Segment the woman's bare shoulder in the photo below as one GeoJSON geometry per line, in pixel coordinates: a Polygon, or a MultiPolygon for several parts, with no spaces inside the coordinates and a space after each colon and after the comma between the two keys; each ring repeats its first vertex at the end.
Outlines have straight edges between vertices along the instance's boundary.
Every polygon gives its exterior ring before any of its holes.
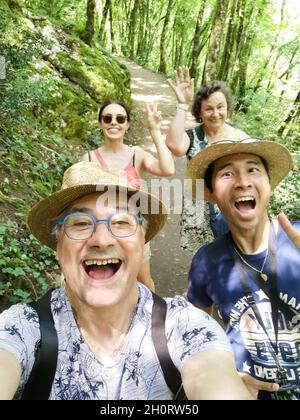
{"type": "Polygon", "coordinates": [[[97,150],[101,153],[102,153],[101,151],[101,147],[98,147],[100,148],[90,150],[83,155],[81,159],[83,161],[96,161],[97,163],[97,159],[95,157],[95,151],[97,151],[97,150]]]}
{"type": "Polygon", "coordinates": [[[135,158],[140,161],[142,161],[149,153],[141,147],[139,146],[134,146],[132,147],[133,151],[134,155],[135,153],[135,158]]]}
{"type": "Polygon", "coordinates": [[[222,136],[227,135],[233,135],[235,140],[241,140],[249,137],[249,135],[242,130],[236,127],[234,127],[228,124],[226,124],[222,133],[222,136]]]}
{"type": "Polygon", "coordinates": [[[250,137],[247,133],[240,129],[235,127],[233,127],[234,132],[241,137],[241,139],[250,137]]]}

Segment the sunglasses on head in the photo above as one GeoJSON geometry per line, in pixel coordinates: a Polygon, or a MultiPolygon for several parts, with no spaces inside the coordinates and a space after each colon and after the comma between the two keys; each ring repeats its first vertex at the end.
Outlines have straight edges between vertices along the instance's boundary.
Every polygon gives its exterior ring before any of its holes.
{"type": "Polygon", "coordinates": [[[126,116],[119,114],[115,115],[107,114],[106,115],[102,115],[102,117],[101,118],[104,123],[109,124],[112,122],[113,118],[117,121],[118,124],[124,124],[127,120],[127,116],[126,116]]]}
{"type": "Polygon", "coordinates": [[[229,143],[252,143],[265,141],[263,139],[259,138],[244,138],[246,139],[234,140],[228,139],[224,139],[219,141],[215,141],[210,144],[211,146],[213,145],[229,143]]]}

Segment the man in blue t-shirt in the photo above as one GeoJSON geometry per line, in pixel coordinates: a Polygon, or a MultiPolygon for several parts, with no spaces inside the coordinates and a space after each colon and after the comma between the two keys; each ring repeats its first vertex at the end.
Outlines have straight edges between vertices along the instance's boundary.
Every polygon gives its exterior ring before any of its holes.
{"type": "Polygon", "coordinates": [[[227,220],[230,232],[210,244],[199,249],[193,259],[189,275],[188,298],[194,305],[210,313],[214,304],[218,309],[234,351],[237,368],[245,382],[251,382],[257,390],[273,390],[271,384],[279,383],[279,392],[260,392],[259,399],[300,399],[300,270],[300,222],[289,223],[284,214],[279,215],[278,219],[270,220],[267,211],[271,192],[287,174],[292,167],[292,159],[287,149],[278,143],[252,139],[246,139],[241,141],[224,141],[216,142],[199,153],[191,160],[189,168],[190,177],[194,179],[205,179],[205,197],[207,201],[217,204],[227,220]]]}

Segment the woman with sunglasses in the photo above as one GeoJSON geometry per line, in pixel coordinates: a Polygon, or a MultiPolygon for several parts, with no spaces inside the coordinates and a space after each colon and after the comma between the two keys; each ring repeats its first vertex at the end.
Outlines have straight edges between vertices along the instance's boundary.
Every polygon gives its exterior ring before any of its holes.
{"type": "MultiPolygon", "coordinates": [[[[124,137],[130,126],[130,112],[128,106],[121,102],[117,101],[106,101],[100,109],[98,117],[100,129],[103,134],[104,142],[100,147],[85,154],[83,160],[96,162],[104,169],[117,174],[127,179],[128,183],[139,189],[140,181],[144,172],[148,173],[152,175],[164,177],[173,175],[175,171],[174,161],[171,152],[167,147],[160,131],[161,123],[161,114],[157,110],[157,104],[146,104],[149,131],[157,150],[157,158],[147,151],[134,149],[124,143],[124,137]]],[[[150,261],[151,253],[149,245],[147,243],[144,250],[144,259],[138,276],[138,280],[146,285],[150,290],[154,291],[155,287],[150,271],[150,261]]]]}
{"type": "MultiPolygon", "coordinates": [[[[224,82],[216,81],[201,87],[194,97],[194,79],[190,78],[188,67],[185,71],[180,67],[175,73],[175,83],[170,80],[168,82],[174,91],[178,101],[176,113],[171,123],[167,134],[166,143],[173,154],[178,157],[186,155],[189,160],[208,145],[219,140],[225,139],[240,140],[249,137],[246,133],[228,124],[227,119],[234,107],[234,100],[231,92],[224,82]],[[185,131],[186,114],[190,107],[192,114],[198,124],[195,128],[185,131]]],[[[184,198],[181,222],[181,248],[194,253],[202,246],[210,242],[215,238],[227,232],[228,228],[226,222],[216,206],[209,204],[204,204],[204,219],[197,216],[196,205],[193,201],[184,198]]]]}

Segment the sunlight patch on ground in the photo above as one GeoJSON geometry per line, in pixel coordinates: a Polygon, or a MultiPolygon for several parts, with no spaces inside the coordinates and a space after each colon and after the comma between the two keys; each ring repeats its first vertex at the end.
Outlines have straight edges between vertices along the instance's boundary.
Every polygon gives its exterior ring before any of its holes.
{"type": "Polygon", "coordinates": [[[171,104],[174,103],[174,109],[175,107],[175,103],[176,103],[173,98],[169,98],[164,95],[152,95],[146,94],[148,95],[138,94],[133,94],[131,95],[134,100],[140,102],[146,102],[150,103],[153,102],[157,102],[158,104],[163,103],[171,104]]]}
{"type": "Polygon", "coordinates": [[[137,101],[142,102],[149,103],[156,102],[160,103],[161,102],[166,103],[170,103],[174,102],[174,100],[163,95],[159,95],[139,94],[132,94],[132,98],[137,101]]]}
{"type": "Polygon", "coordinates": [[[132,77],[132,87],[137,88],[141,88],[141,85],[146,86],[155,86],[156,89],[158,85],[161,88],[169,88],[169,85],[166,83],[157,83],[157,81],[146,81],[139,78],[132,77]]]}

